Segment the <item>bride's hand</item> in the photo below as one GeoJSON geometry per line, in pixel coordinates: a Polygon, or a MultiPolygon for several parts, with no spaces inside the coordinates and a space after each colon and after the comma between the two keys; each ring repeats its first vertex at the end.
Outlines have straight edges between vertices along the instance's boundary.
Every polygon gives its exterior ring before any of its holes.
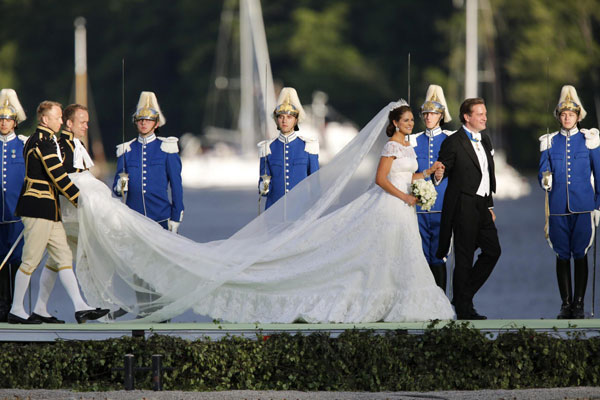
{"type": "Polygon", "coordinates": [[[417,202],[417,198],[415,196],[411,195],[405,195],[404,199],[402,200],[404,201],[410,206],[415,206],[417,202]]]}
{"type": "Polygon", "coordinates": [[[432,172],[436,172],[439,169],[443,169],[444,167],[443,163],[442,163],[439,161],[435,161],[431,168],[432,170],[432,172]]]}

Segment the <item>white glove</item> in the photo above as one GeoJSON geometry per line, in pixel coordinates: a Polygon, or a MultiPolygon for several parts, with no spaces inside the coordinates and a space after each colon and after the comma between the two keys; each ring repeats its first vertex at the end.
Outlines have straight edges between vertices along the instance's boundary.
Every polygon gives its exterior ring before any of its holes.
{"type": "Polygon", "coordinates": [[[594,224],[597,227],[599,225],[600,221],[600,210],[597,210],[597,209],[592,212],[592,220],[594,224]]]}
{"type": "Polygon", "coordinates": [[[261,184],[260,194],[263,196],[266,196],[269,192],[269,183],[264,181],[262,181],[261,184]]]}
{"type": "Polygon", "coordinates": [[[181,222],[179,222],[173,221],[169,219],[168,222],[168,230],[172,232],[177,234],[178,230],[179,227],[181,222]]]}
{"type": "Polygon", "coordinates": [[[119,178],[115,186],[115,190],[120,196],[122,193],[122,178],[119,178]]]}
{"type": "Polygon", "coordinates": [[[269,193],[270,189],[269,187],[270,185],[271,176],[266,175],[262,175],[261,178],[260,185],[259,183],[260,191],[259,189],[260,195],[265,196],[269,193]]]}
{"type": "Polygon", "coordinates": [[[547,171],[542,174],[542,189],[550,191],[552,188],[552,173],[548,171],[547,171]]]}
{"type": "Polygon", "coordinates": [[[122,178],[124,177],[119,177],[117,181],[115,189],[118,194],[122,196],[123,192],[127,192],[128,190],[128,183],[129,179],[128,177],[122,178]]]}

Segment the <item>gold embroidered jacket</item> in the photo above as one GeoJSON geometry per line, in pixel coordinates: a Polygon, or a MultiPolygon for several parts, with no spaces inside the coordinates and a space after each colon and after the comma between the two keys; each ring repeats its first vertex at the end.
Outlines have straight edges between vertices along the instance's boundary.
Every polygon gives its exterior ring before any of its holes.
{"type": "Polygon", "coordinates": [[[80,172],[85,171],[82,169],[76,168],[73,166],[75,145],[73,141],[74,135],[73,133],[62,129],[60,136],[58,140],[59,145],[63,159],[63,165],[67,173],[80,172]]]}
{"type": "Polygon", "coordinates": [[[68,177],[67,172],[58,156],[56,143],[53,138],[54,133],[46,127],[38,126],[35,132],[27,141],[23,150],[26,166],[26,176],[16,210],[16,215],[21,216],[46,219],[54,221],[61,221],[60,206],[58,195],[62,194],[72,203],[77,206],[79,190],[68,177]]]}

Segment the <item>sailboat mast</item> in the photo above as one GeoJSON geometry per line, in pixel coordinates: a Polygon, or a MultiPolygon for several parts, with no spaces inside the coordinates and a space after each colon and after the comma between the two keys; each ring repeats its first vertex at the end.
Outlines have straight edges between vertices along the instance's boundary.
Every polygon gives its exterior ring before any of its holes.
{"type": "MultiPolygon", "coordinates": [[[[74,20],[75,32],[75,101],[76,103],[88,107],[87,80],[87,64],[86,33],[86,26],[85,28],[86,21],[84,17],[79,17],[74,20]]],[[[86,146],[88,145],[87,135],[83,140],[86,146]]]]}
{"type": "Polygon", "coordinates": [[[466,0],[466,38],[465,81],[465,98],[472,98],[478,96],[478,15],[478,0],[466,0]]]}
{"type": "Polygon", "coordinates": [[[269,122],[271,112],[275,107],[275,96],[267,43],[261,7],[259,0],[240,0],[240,79],[241,93],[240,112],[238,128],[241,135],[241,145],[243,154],[254,153],[256,142],[260,140],[264,134],[261,128],[261,121],[266,128],[269,137],[276,137],[275,125],[269,122]],[[262,92],[265,87],[271,88],[266,93],[262,92]]]}
{"type": "Polygon", "coordinates": [[[240,86],[241,91],[240,104],[240,110],[238,128],[240,132],[241,140],[241,150],[243,154],[248,154],[253,147],[255,134],[254,130],[256,125],[255,120],[255,109],[253,87],[253,46],[252,33],[249,18],[249,0],[240,0],[240,86]]]}

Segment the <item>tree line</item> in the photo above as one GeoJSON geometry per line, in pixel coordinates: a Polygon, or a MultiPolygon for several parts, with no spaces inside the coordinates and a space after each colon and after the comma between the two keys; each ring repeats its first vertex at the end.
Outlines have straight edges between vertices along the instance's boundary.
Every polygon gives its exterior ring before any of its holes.
{"type": "MultiPolygon", "coordinates": [[[[206,100],[212,84],[217,41],[222,9],[227,1],[174,0],[170,2],[133,0],[64,0],[59,3],[46,0],[1,0],[0,11],[3,16],[0,28],[0,86],[15,88],[29,117],[19,133],[29,134],[35,123],[35,106],[44,99],[54,99],[66,104],[73,100],[74,65],[73,20],[82,15],[87,21],[88,73],[96,120],[109,156],[121,137],[122,94],[121,65],[125,59],[125,91],[126,139],[135,135],[129,117],[134,111],[140,90],[155,91],[168,122],[161,134],[179,136],[186,131],[201,135],[205,117],[206,100]]],[[[458,107],[464,96],[465,11],[463,2],[442,0],[428,2],[368,0],[261,0],[274,79],[282,85],[296,87],[304,104],[310,102],[313,91],[320,90],[328,93],[330,103],[344,116],[362,126],[387,102],[408,96],[409,80],[412,106],[417,112],[429,83],[437,83],[444,87],[454,121],[447,127],[458,128],[458,107]],[[407,53],[411,54],[410,79],[408,78],[407,53]]],[[[488,100],[491,132],[496,143],[507,151],[510,163],[522,168],[535,169],[538,159],[537,136],[558,127],[551,115],[562,84],[574,84],[588,113],[583,127],[597,126],[596,101],[600,102],[598,81],[600,0],[580,0],[576,2],[556,2],[549,0],[479,0],[479,34],[480,94],[488,100]]]]}

